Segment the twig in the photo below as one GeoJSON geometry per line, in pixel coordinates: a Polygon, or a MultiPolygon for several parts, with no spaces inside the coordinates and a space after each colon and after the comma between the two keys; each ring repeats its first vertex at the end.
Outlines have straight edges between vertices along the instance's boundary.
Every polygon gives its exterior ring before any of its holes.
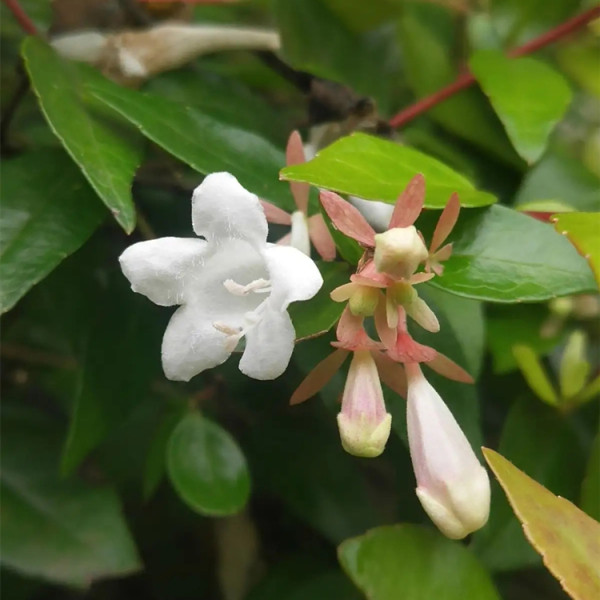
{"type": "Polygon", "coordinates": [[[39,35],[38,29],[20,5],[18,0],[3,0],[5,4],[12,13],[25,33],[32,35],[39,35]]]}
{"type": "MultiPolygon", "coordinates": [[[[447,86],[407,107],[390,119],[389,123],[392,128],[400,128],[417,117],[458,92],[471,86],[477,79],[470,73],[463,73],[447,86]]],[[[571,19],[525,44],[508,52],[510,57],[519,57],[536,51],[556,41],[581,28],[594,19],[600,17],[600,6],[597,6],[571,19]]]]}

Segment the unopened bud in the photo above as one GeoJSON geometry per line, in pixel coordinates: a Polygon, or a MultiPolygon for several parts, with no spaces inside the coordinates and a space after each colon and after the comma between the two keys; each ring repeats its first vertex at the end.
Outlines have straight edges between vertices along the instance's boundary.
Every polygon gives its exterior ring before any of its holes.
{"type": "Polygon", "coordinates": [[[378,288],[360,285],[356,287],[349,299],[349,308],[353,315],[367,317],[373,315],[380,299],[380,292],[378,288]]]}
{"type": "Polygon", "coordinates": [[[391,426],[391,416],[386,411],[380,380],[374,360],[369,351],[355,351],[348,375],[342,401],[342,409],[337,418],[342,445],[347,452],[356,456],[367,457],[376,457],[382,453],[389,437],[391,426]]]}
{"type": "Polygon", "coordinates": [[[408,377],[407,422],[410,451],[417,482],[417,495],[424,509],[443,534],[452,539],[460,539],[480,528],[488,521],[490,500],[490,487],[488,475],[477,459],[467,439],[448,408],[432,386],[426,380],[417,364],[407,364],[406,368],[408,377]]]}
{"type": "Polygon", "coordinates": [[[414,226],[400,228],[394,228],[382,233],[375,235],[375,246],[374,261],[378,271],[396,278],[408,278],[415,272],[419,264],[427,259],[428,252],[423,241],[414,226]]]}

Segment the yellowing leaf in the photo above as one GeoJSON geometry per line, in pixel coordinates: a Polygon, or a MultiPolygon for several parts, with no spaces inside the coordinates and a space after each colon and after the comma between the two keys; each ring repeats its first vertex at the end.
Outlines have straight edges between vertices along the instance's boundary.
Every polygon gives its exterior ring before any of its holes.
{"type": "Polygon", "coordinates": [[[542,556],[546,566],[559,581],[567,593],[576,600],[592,600],[600,597],[600,523],[591,518],[569,501],[554,494],[521,471],[499,454],[487,448],[483,448],[484,456],[503,488],[516,515],[523,525],[524,532],[532,545],[542,556]]]}

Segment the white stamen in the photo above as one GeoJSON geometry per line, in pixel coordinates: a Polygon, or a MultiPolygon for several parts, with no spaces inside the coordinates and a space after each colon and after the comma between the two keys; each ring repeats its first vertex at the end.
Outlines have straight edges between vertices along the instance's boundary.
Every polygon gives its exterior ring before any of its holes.
{"type": "Polygon", "coordinates": [[[223,282],[224,287],[232,294],[238,296],[245,296],[252,292],[257,293],[270,293],[271,289],[271,284],[269,280],[259,278],[246,285],[242,285],[229,278],[223,282]]]}

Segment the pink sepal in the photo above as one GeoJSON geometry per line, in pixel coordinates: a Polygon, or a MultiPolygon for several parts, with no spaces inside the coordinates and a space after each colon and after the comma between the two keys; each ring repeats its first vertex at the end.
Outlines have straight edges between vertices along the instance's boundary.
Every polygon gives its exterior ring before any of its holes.
{"type": "Polygon", "coordinates": [[[404,228],[413,225],[423,209],[425,194],[425,177],[421,174],[417,174],[411,180],[403,192],[398,198],[387,229],[398,228],[404,228]]]}
{"type": "Polygon", "coordinates": [[[291,224],[291,216],[286,212],[280,208],[269,202],[264,200],[259,200],[263,208],[265,216],[268,222],[271,223],[290,226],[291,224]]]}
{"type": "Polygon", "coordinates": [[[295,391],[290,399],[290,405],[298,404],[317,394],[331,379],[341,366],[350,352],[342,349],[337,349],[316,365],[301,383],[295,391]]]}
{"type": "MultiPolygon", "coordinates": [[[[301,137],[298,131],[294,130],[289,137],[286,149],[286,162],[288,166],[305,163],[306,161],[301,137]]],[[[307,214],[309,193],[310,186],[306,183],[294,182],[290,182],[290,186],[297,208],[306,215],[307,214]]]]}
{"type": "Polygon", "coordinates": [[[474,383],[473,377],[457,364],[453,361],[444,355],[436,352],[437,356],[427,362],[428,366],[441,375],[452,380],[464,383],[474,383]]]}
{"type": "Polygon", "coordinates": [[[414,363],[429,362],[435,359],[438,354],[436,350],[430,347],[418,343],[407,333],[399,332],[396,341],[394,348],[388,349],[388,356],[395,361],[405,363],[414,363]]]}
{"type": "Polygon", "coordinates": [[[356,208],[337,194],[330,191],[322,190],[320,193],[320,200],[325,210],[335,227],[345,235],[354,239],[365,246],[370,247],[374,247],[374,238],[375,232],[356,208]]]}
{"type": "Polygon", "coordinates": [[[336,256],[336,248],[335,243],[327,227],[322,215],[319,213],[308,218],[308,227],[310,239],[319,255],[326,261],[333,261],[336,256]]]}
{"type": "MultiPolygon", "coordinates": [[[[430,254],[435,254],[446,239],[456,224],[460,211],[460,201],[457,194],[453,193],[450,197],[438,220],[432,239],[430,249],[430,254]]],[[[439,257],[438,260],[444,260],[443,258],[439,257]]]]}

